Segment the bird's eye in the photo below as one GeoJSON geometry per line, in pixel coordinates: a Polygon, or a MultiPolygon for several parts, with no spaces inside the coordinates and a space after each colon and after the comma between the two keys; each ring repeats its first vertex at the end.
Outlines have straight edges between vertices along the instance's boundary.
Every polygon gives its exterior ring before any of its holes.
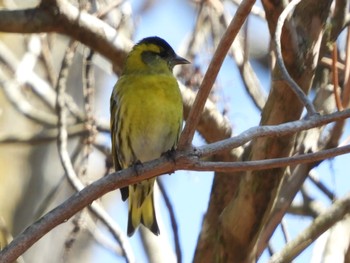
{"type": "Polygon", "coordinates": [[[161,58],[165,58],[169,57],[169,54],[164,50],[163,50],[159,53],[158,54],[161,58]]]}
{"type": "Polygon", "coordinates": [[[155,57],[159,55],[160,54],[150,51],[143,51],[141,54],[142,61],[147,64],[152,61],[153,61],[155,57]]]}

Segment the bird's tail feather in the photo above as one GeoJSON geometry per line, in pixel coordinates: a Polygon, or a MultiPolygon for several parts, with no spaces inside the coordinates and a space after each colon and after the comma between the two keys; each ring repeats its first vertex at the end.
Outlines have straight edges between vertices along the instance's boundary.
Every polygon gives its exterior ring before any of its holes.
{"type": "Polygon", "coordinates": [[[154,180],[150,180],[146,182],[145,181],[140,184],[130,186],[129,193],[129,206],[128,227],[127,232],[128,236],[132,236],[137,228],[141,223],[156,235],[159,235],[160,233],[156,218],[154,206],[153,193],[153,188],[154,180]]]}

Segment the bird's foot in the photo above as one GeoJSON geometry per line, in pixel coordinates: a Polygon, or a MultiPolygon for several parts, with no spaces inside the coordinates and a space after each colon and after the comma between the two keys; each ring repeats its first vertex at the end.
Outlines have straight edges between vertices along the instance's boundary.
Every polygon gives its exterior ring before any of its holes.
{"type": "Polygon", "coordinates": [[[139,160],[137,160],[132,166],[137,176],[140,175],[141,171],[140,173],[140,169],[141,169],[143,165],[141,161],[139,160]]]}
{"type": "MultiPolygon", "coordinates": [[[[175,166],[176,164],[176,152],[175,148],[171,148],[171,149],[163,153],[162,156],[166,157],[167,160],[172,161],[175,166]]],[[[175,171],[173,171],[168,174],[171,174],[175,171]]]]}

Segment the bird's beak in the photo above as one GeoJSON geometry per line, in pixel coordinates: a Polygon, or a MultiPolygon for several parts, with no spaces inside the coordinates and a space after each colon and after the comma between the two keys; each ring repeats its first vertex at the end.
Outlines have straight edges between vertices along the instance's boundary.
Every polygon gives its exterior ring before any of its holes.
{"type": "Polygon", "coordinates": [[[173,66],[181,64],[189,64],[192,62],[190,62],[184,58],[181,57],[177,55],[171,60],[172,67],[173,66]]]}

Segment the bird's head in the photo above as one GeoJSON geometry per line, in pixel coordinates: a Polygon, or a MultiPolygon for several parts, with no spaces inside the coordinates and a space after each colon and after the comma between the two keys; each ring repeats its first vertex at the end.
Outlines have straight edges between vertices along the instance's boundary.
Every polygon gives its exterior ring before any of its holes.
{"type": "Polygon", "coordinates": [[[173,66],[180,64],[189,64],[190,62],[183,58],[177,55],[169,44],[164,40],[158,37],[148,37],[143,39],[133,47],[127,58],[124,73],[138,72],[163,73],[167,73],[172,72],[173,66]]]}

